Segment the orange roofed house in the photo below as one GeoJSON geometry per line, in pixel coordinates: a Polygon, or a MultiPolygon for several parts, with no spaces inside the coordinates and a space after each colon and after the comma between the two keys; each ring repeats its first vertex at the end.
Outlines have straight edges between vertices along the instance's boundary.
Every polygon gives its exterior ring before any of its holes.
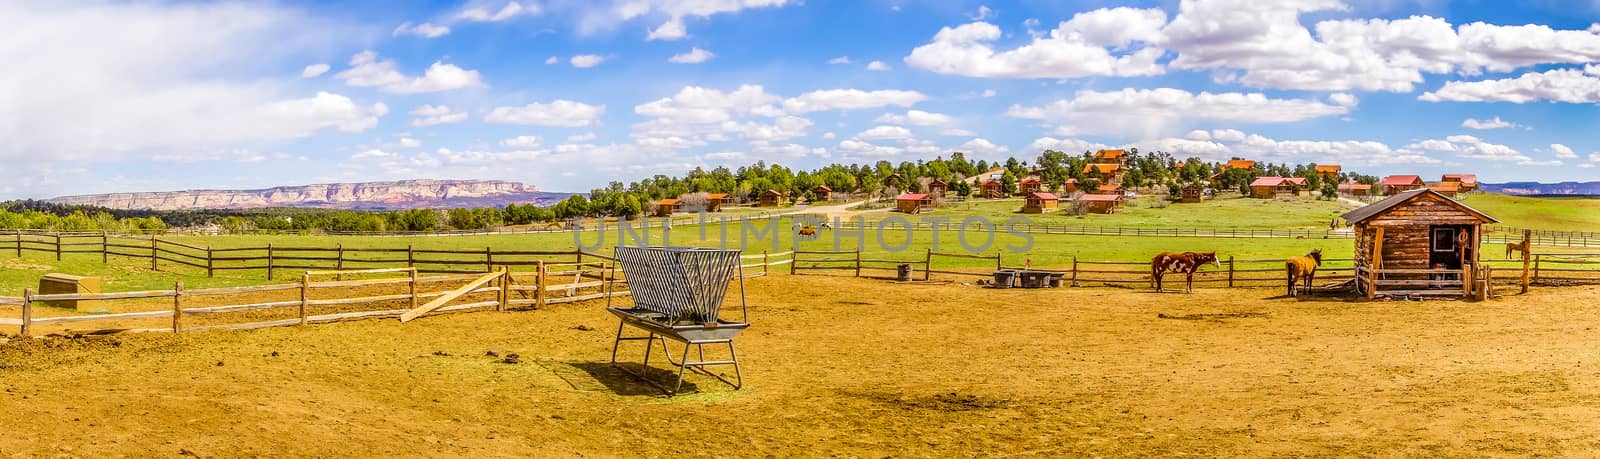
{"type": "Polygon", "coordinates": [[[1122,172],[1122,167],[1118,164],[1087,164],[1085,167],[1085,175],[1095,178],[1103,182],[1108,182],[1117,181],[1121,178],[1122,172]]]}
{"type": "Polygon", "coordinates": [[[1478,187],[1477,178],[1475,174],[1444,174],[1442,178],[1442,182],[1459,182],[1459,192],[1465,193],[1475,191],[1478,187]]]}
{"type": "Polygon", "coordinates": [[[934,179],[927,184],[928,194],[929,194],[936,198],[945,198],[948,188],[948,183],[940,179],[934,179]]]}
{"type": "Polygon", "coordinates": [[[1353,181],[1339,184],[1337,188],[1340,195],[1357,198],[1366,198],[1371,196],[1372,185],[1364,184],[1353,181]]]}
{"type": "Polygon", "coordinates": [[[1120,166],[1126,166],[1127,156],[1125,150],[1119,149],[1113,149],[1111,150],[1100,150],[1095,153],[1092,162],[1095,164],[1114,164],[1120,166]]]}
{"type": "Polygon", "coordinates": [[[1445,196],[1453,198],[1457,198],[1461,191],[1461,183],[1452,181],[1443,181],[1427,185],[1428,189],[1445,196]]]}
{"type": "Polygon", "coordinates": [[[1337,178],[1342,169],[1341,165],[1324,165],[1320,164],[1315,166],[1315,171],[1325,177],[1332,178],[1337,178]]]}
{"type": "Polygon", "coordinates": [[[679,199],[661,199],[656,204],[655,216],[662,217],[670,217],[676,210],[680,201],[679,199]]]}
{"type": "Polygon", "coordinates": [[[722,205],[729,201],[730,195],[723,193],[709,193],[707,196],[707,201],[705,204],[705,212],[720,212],[722,205]]]}
{"type": "Polygon", "coordinates": [[[783,203],[784,197],[783,193],[777,191],[772,189],[768,189],[760,194],[759,197],[758,203],[760,207],[775,207],[779,206],[783,203]]]}
{"type": "Polygon", "coordinates": [[[1418,175],[1392,175],[1382,179],[1379,183],[1384,195],[1393,195],[1405,191],[1425,188],[1427,185],[1418,175]]]}
{"type": "Polygon", "coordinates": [[[818,185],[811,190],[817,201],[827,201],[831,200],[832,189],[826,185],[818,185]]]}

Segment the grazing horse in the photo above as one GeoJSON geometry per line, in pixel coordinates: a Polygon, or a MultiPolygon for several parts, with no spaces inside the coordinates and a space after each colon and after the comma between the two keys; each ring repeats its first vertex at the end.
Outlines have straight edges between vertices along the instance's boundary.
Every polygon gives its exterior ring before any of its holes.
{"type": "Polygon", "coordinates": [[[1322,262],[1321,249],[1317,248],[1304,256],[1291,257],[1286,260],[1286,268],[1288,277],[1287,294],[1292,297],[1298,296],[1295,286],[1297,278],[1303,281],[1305,294],[1311,293],[1315,272],[1322,262]]]}
{"type": "Polygon", "coordinates": [[[806,236],[812,236],[816,234],[816,229],[811,226],[803,226],[798,232],[799,235],[806,236]]]}
{"type": "Polygon", "coordinates": [[[1192,292],[1192,288],[1194,272],[1203,264],[1210,263],[1220,268],[1220,262],[1214,252],[1186,252],[1180,253],[1164,252],[1154,257],[1151,264],[1152,285],[1158,292],[1162,291],[1162,280],[1165,273],[1170,272],[1186,274],[1186,291],[1192,292]]]}
{"type": "Polygon", "coordinates": [[[1506,258],[1511,259],[1514,252],[1520,251],[1525,254],[1527,253],[1529,249],[1530,241],[1526,239],[1522,241],[1513,243],[1508,242],[1506,245],[1506,258]]]}

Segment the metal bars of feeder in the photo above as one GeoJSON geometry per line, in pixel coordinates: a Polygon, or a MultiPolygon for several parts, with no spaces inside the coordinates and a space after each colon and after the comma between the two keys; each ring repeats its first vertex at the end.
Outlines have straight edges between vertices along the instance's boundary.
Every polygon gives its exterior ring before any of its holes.
{"type": "Polygon", "coordinates": [[[747,311],[743,302],[743,290],[739,251],[698,248],[638,247],[620,246],[615,249],[617,264],[621,266],[636,308],[663,315],[663,323],[670,325],[685,323],[701,324],[718,322],[730,281],[740,277],[742,323],[747,321],[747,311]]]}

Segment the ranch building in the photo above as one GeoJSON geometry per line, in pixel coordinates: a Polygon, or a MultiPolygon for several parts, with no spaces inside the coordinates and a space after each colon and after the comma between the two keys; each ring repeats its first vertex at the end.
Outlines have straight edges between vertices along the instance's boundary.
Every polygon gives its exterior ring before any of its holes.
{"type": "Polygon", "coordinates": [[[1069,178],[1063,183],[1063,187],[1062,189],[1064,193],[1069,194],[1078,192],[1079,190],[1078,180],[1074,178],[1069,178]]]}
{"type": "Polygon", "coordinates": [[[896,210],[905,213],[919,213],[934,206],[932,195],[926,194],[907,193],[901,195],[896,198],[896,210]]]}
{"type": "Polygon", "coordinates": [[[1355,198],[1367,198],[1371,196],[1372,185],[1355,182],[1346,182],[1338,185],[1338,193],[1343,196],[1355,198]]]}
{"type": "Polygon", "coordinates": [[[1122,173],[1120,165],[1116,164],[1087,164],[1085,167],[1085,175],[1098,179],[1103,182],[1107,182],[1116,181],[1121,178],[1122,173]]]}
{"type": "Polygon", "coordinates": [[[724,204],[729,203],[730,195],[723,193],[711,193],[707,195],[707,201],[704,207],[704,211],[709,212],[720,212],[724,204]]]}
{"type": "Polygon", "coordinates": [[[1117,149],[1113,150],[1100,150],[1095,153],[1092,163],[1099,164],[1113,164],[1125,167],[1127,159],[1125,150],[1117,149]]]}
{"type": "Polygon", "coordinates": [[[818,185],[811,190],[817,201],[827,201],[831,200],[832,189],[826,185],[818,185]]]}
{"type": "Polygon", "coordinates": [[[1250,197],[1267,199],[1274,198],[1284,187],[1287,182],[1292,190],[1293,185],[1283,177],[1269,176],[1265,176],[1254,179],[1248,186],[1250,190],[1250,197]]]}
{"type": "Polygon", "coordinates": [[[1195,184],[1188,184],[1180,188],[1180,198],[1179,202],[1184,203],[1200,203],[1203,199],[1203,191],[1201,187],[1195,184]]]}
{"type": "Polygon", "coordinates": [[[1301,177],[1285,177],[1285,183],[1280,185],[1279,192],[1282,193],[1288,193],[1292,195],[1297,195],[1308,187],[1308,179],[1301,177]]]}
{"type": "Polygon", "coordinates": [[[1441,177],[1443,182],[1459,182],[1459,192],[1466,193],[1476,191],[1478,187],[1476,174],[1445,174],[1441,177]]]}
{"type": "Polygon", "coordinates": [[[1426,184],[1418,175],[1393,175],[1384,178],[1378,183],[1382,188],[1383,195],[1394,195],[1404,191],[1426,188],[1426,184]]]}
{"type": "Polygon", "coordinates": [[[679,199],[661,199],[656,204],[655,216],[662,217],[670,217],[676,211],[680,201],[679,199]]]}
{"type": "Polygon", "coordinates": [[[1224,164],[1223,168],[1224,170],[1237,169],[1251,169],[1255,167],[1256,162],[1252,160],[1237,159],[1233,159],[1224,164]]]}
{"type": "Polygon", "coordinates": [[[1097,192],[1101,194],[1124,194],[1125,188],[1120,185],[1110,184],[1098,185],[1097,192]]]}
{"type": "Polygon", "coordinates": [[[983,182],[980,187],[982,197],[986,198],[995,199],[1001,198],[1005,196],[1003,183],[999,180],[995,179],[990,179],[983,182]]]}
{"type": "Polygon", "coordinates": [[[1090,213],[1107,214],[1115,213],[1120,209],[1124,202],[1124,196],[1121,194],[1087,194],[1080,197],[1086,206],[1086,212],[1090,213]]]}
{"type": "Polygon", "coordinates": [[[1019,194],[1026,196],[1028,194],[1042,191],[1042,182],[1036,177],[1027,177],[1019,182],[1019,194]]]}
{"type": "Polygon", "coordinates": [[[946,197],[948,186],[947,182],[940,179],[933,179],[927,186],[929,194],[937,198],[942,198],[946,197]]]}
{"type": "Polygon", "coordinates": [[[1054,211],[1058,209],[1059,199],[1055,194],[1043,192],[1033,192],[1026,196],[1024,205],[1021,210],[1022,213],[1039,214],[1054,211]]]}
{"type": "Polygon", "coordinates": [[[1472,279],[1479,278],[1480,242],[1482,224],[1497,224],[1498,220],[1429,189],[1425,188],[1401,192],[1341,216],[1352,225],[1355,238],[1354,259],[1358,274],[1357,286],[1371,298],[1375,293],[1464,295],[1472,293],[1472,279]]]}
{"type": "Polygon", "coordinates": [[[1460,182],[1445,181],[1428,184],[1428,189],[1453,199],[1458,198],[1461,191],[1460,182]]]}
{"type": "Polygon", "coordinates": [[[758,200],[758,206],[763,207],[776,207],[782,205],[784,198],[784,194],[772,189],[768,189],[760,194],[758,200]]]}
{"type": "Polygon", "coordinates": [[[1317,173],[1329,179],[1336,179],[1343,168],[1339,165],[1335,165],[1331,164],[1327,165],[1317,164],[1314,169],[1317,173]]]}

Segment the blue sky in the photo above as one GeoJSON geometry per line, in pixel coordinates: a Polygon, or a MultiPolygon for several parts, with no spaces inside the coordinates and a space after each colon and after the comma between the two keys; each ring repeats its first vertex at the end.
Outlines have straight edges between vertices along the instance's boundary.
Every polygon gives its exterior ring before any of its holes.
{"type": "Polygon", "coordinates": [[[1600,140],[1591,133],[1600,116],[1600,1],[1285,0],[1063,1],[475,0],[464,2],[36,2],[0,5],[0,27],[9,31],[0,55],[14,66],[0,80],[0,163],[10,179],[0,183],[0,199],[103,192],[257,187],[343,181],[437,178],[517,180],[555,191],[582,191],[613,181],[763,160],[808,168],[825,163],[917,160],[962,151],[975,158],[1034,157],[1045,147],[1072,151],[1122,145],[1214,160],[1237,156],[1267,161],[1336,163],[1369,174],[1475,172],[1485,181],[1600,180],[1600,140]]]}

